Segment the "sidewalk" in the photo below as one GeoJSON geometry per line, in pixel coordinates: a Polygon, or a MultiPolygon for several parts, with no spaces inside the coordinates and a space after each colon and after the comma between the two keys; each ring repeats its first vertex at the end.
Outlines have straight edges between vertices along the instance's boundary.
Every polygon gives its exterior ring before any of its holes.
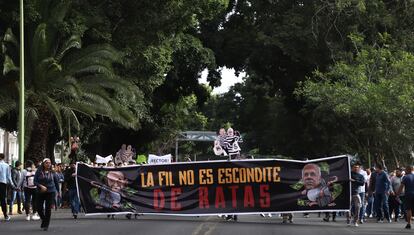
{"type": "MultiPolygon", "coordinates": [[[[18,209],[17,204],[14,204],[12,208],[12,212],[13,212],[11,216],[14,217],[21,216],[25,216],[25,214],[26,216],[25,211],[23,211],[24,207],[22,207],[22,214],[18,214],[18,209]]],[[[1,211],[0,215],[0,219],[4,219],[3,213],[1,211]]],[[[8,215],[10,215],[9,209],[9,205],[7,205],[8,212],[7,210],[8,215]]]]}

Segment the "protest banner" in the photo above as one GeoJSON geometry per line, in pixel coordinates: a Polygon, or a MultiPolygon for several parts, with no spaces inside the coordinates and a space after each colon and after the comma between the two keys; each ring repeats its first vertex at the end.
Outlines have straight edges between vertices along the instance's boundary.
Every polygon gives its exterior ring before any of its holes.
{"type": "Polygon", "coordinates": [[[93,167],[81,163],[77,163],[77,182],[78,192],[86,214],[125,213],[139,213],[181,215],[247,214],[293,212],[345,211],[350,209],[350,174],[349,157],[345,156],[334,157],[305,161],[275,159],[267,160],[247,160],[192,162],[155,165],[129,166],[117,168],[93,167]]]}

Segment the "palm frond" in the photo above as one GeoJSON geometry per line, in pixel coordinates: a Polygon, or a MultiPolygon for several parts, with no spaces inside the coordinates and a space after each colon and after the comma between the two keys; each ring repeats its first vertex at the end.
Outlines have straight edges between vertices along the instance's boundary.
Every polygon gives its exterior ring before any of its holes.
{"type": "Polygon", "coordinates": [[[3,38],[3,42],[7,42],[10,43],[17,48],[19,47],[19,44],[16,37],[15,36],[12,31],[11,28],[8,28],[5,33],[3,38]]]}
{"type": "Polygon", "coordinates": [[[64,42],[57,52],[55,57],[56,61],[60,63],[62,59],[68,51],[74,48],[80,49],[81,47],[81,39],[79,35],[72,35],[69,39],[64,42]]]}
{"type": "Polygon", "coordinates": [[[46,87],[48,84],[48,78],[58,76],[62,69],[61,67],[56,61],[53,57],[47,57],[42,60],[35,68],[35,75],[34,84],[38,86],[37,88],[46,87]]]}
{"type": "Polygon", "coordinates": [[[25,134],[24,138],[25,144],[24,148],[26,148],[27,147],[29,143],[31,138],[31,134],[33,129],[34,124],[39,117],[39,115],[37,109],[33,107],[29,106],[28,105],[25,109],[25,134]]]}
{"type": "Polygon", "coordinates": [[[9,73],[11,71],[18,71],[19,69],[14,63],[12,59],[7,55],[5,55],[3,65],[3,75],[5,75],[9,73]]]}
{"type": "Polygon", "coordinates": [[[50,56],[49,51],[50,53],[50,44],[49,39],[47,33],[47,25],[44,23],[40,23],[37,27],[34,34],[31,45],[32,45],[31,50],[31,60],[34,65],[37,65],[41,63],[44,59],[49,57],[50,56]]]}
{"type": "Polygon", "coordinates": [[[0,117],[12,111],[17,109],[17,104],[15,100],[9,98],[3,97],[0,96],[0,117]]]}
{"type": "Polygon", "coordinates": [[[97,105],[96,109],[96,113],[102,115],[107,115],[111,113],[111,111],[114,107],[116,105],[113,100],[104,89],[96,88],[94,90],[90,90],[82,95],[82,99],[86,102],[97,105]]]}
{"type": "Polygon", "coordinates": [[[44,99],[42,99],[46,104],[48,108],[53,114],[55,118],[57,126],[58,126],[61,135],[63,133],[62,126],[63,121],[62,120],[62,116],[60,110],[60,104],[54,100],[49,97],[45,95],[41,97],[44,99]]]}
{"type": "Polygon", "coordinates": [[[62,58],[62,63],[64,68],[67,74],[72,74],[77,73],[77,71],[83,68],[88,67],[95,65],[99,65],[105,67],[109,67],[105,69],[112,70],[111,65],[114,63],[122,63],[122,57],[121,53],[109,45],[92,45],[80,50],[72,51],[62,58]]]}
{"type": "Polygon", "coordinates": [[[133,114],[133,113],[125,109],[119,108],[116,111],[117,115],[114,115],[111,117],[110,118],[123,126],[133,129],[138,129],[139,125],[139,123],[137,119],[133,114]]]}
{"type": "Polygon", "coordinates": [[[48,81],[51,86],[52,86],[55,92],[56,93],[52,96],[59,100],[72,99],[77,99],[81,96],[82,92],[81,84],[73,77],[69,76],[66,76],[62,77],[57,78],[59,79],[55,79],[48,81]]]}
{"type": "Polygon", "coordinates": [[[78,99],[80,100],[72,100],[65,103],[65,107],[66,106],[72,110],[73,110],[86,116],[91,118],[95,118],[96,116],[96,112],[94,111],[98,108],[97,107],[96,105],[84,100],[78,99]]]}
{"type": "Polygon", "coordinates": [[[48,22],[52,24],[62,22],[64,18],[65,18],[70,6],[71,2],[70,0],[59,0],[53,2],[57,2],[49,11],[50,14],[48,18],[48,22]]]}
{"type": "Polygon", "coordinates": [[[40,15],[43,19],[47,19],[49,16],[49,11],[51,8],[51,2],[52,4],[53,0],[37,0],[34,2],[34,6],[36,10],[40,13],[40,15]]]}
{"type": "Polygon", "coordinates": [[[106,64],[100,64],[100,65],[95,63],[95,64],[87,66],[80,65],[79,67],[72,68],[75,70],[69,70],[69,74],[73,74],[75,76],[80,76],[88,74],[103,74],[106,76],[113,76],[114,74],[112,68],[106,64]]]}
{"type": "Polygon", "coordinates": [[[61,106],[62,114],[64,119],[70,121],[71,124],[74,125],[77,130],[80,130],[80,126],[81,126],[77,116],[74,111],[70,108],[66,106],[62,107],[61,106]]]}

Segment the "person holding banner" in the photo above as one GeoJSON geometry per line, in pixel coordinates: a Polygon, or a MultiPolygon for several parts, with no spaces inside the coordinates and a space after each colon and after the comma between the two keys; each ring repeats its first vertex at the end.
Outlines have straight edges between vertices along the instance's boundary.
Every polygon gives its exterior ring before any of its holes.
{"type": "MultiPolygon", "coordinates": [[[[355,162],[352,166],[351,177],[350,179],[351,183],[351,195],[352,199],[351,201],[353,210],[352,214],[354,215],[353,223],[355,227],[358,227],[358,223],[360,210],[362,202],[361,203],[361,198],[358,191],[359,187],[364,185],[365,183],[365,179],[363,175],[359,173],[360,169],[360,164],[355,162]]],[[[347,224],[350,225],[351,219],[351,212],[347,212],[347,224]]]]}
{"type": "Polygon", "coordinates": [[[37,211],[42,221],[41,228],[45,231],[47,231],[50,223],[51,213],[51,208],[53,204],[54,200],[55,193],[59,192],[59,181],[56,175],[52,170],[52,166],[50,158],[45,158],[42,162],[41,166],[39,168],[35,173],[34,182],[37,187],[37,191],[36,200],[37,211]]]}
{"type": "Polygon", "coordinates": [[[76,166],[75,162],[71,162],[70,167],[69,169],[65,170],[64,175],[65,182],[64,183],[64,187],[67,191],[68,190],[70,205],[72,213],[74,219],[77,219],[78,214],[80,211],[80,204],[76,188],[76,175],[75,170],[76,172],[76,166]]]}

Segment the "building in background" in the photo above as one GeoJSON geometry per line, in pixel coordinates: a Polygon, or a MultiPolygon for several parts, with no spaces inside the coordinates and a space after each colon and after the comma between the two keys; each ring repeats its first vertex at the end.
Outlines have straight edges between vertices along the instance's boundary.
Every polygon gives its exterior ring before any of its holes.
{"type": "Polygon", "coordinates": [[[18,160],[18,143],[17,132],[9,132],[2,129],[0,129],[0,152],[5,154],[5,159],[6,163],[10,164],[14,164],[14,162],[18,160]]]}
{"type": "MultiPolygon", "coordinates": [[[[4,153],[6,158],[5,157],[5,162],[11,165],[15,165],[14,164],[18,159],[18,153],[19,149],[18,140],[18,133],[14,131],[15,132],[9,132],[5,130],[0,128],[0,153],[4,153]]],[[[65,147],[65,142],[61,141],[55,145],[54,151],[54,155],[56,163],[61,163],[63,158],[68,155],[68,151],[65,147]]]]}

